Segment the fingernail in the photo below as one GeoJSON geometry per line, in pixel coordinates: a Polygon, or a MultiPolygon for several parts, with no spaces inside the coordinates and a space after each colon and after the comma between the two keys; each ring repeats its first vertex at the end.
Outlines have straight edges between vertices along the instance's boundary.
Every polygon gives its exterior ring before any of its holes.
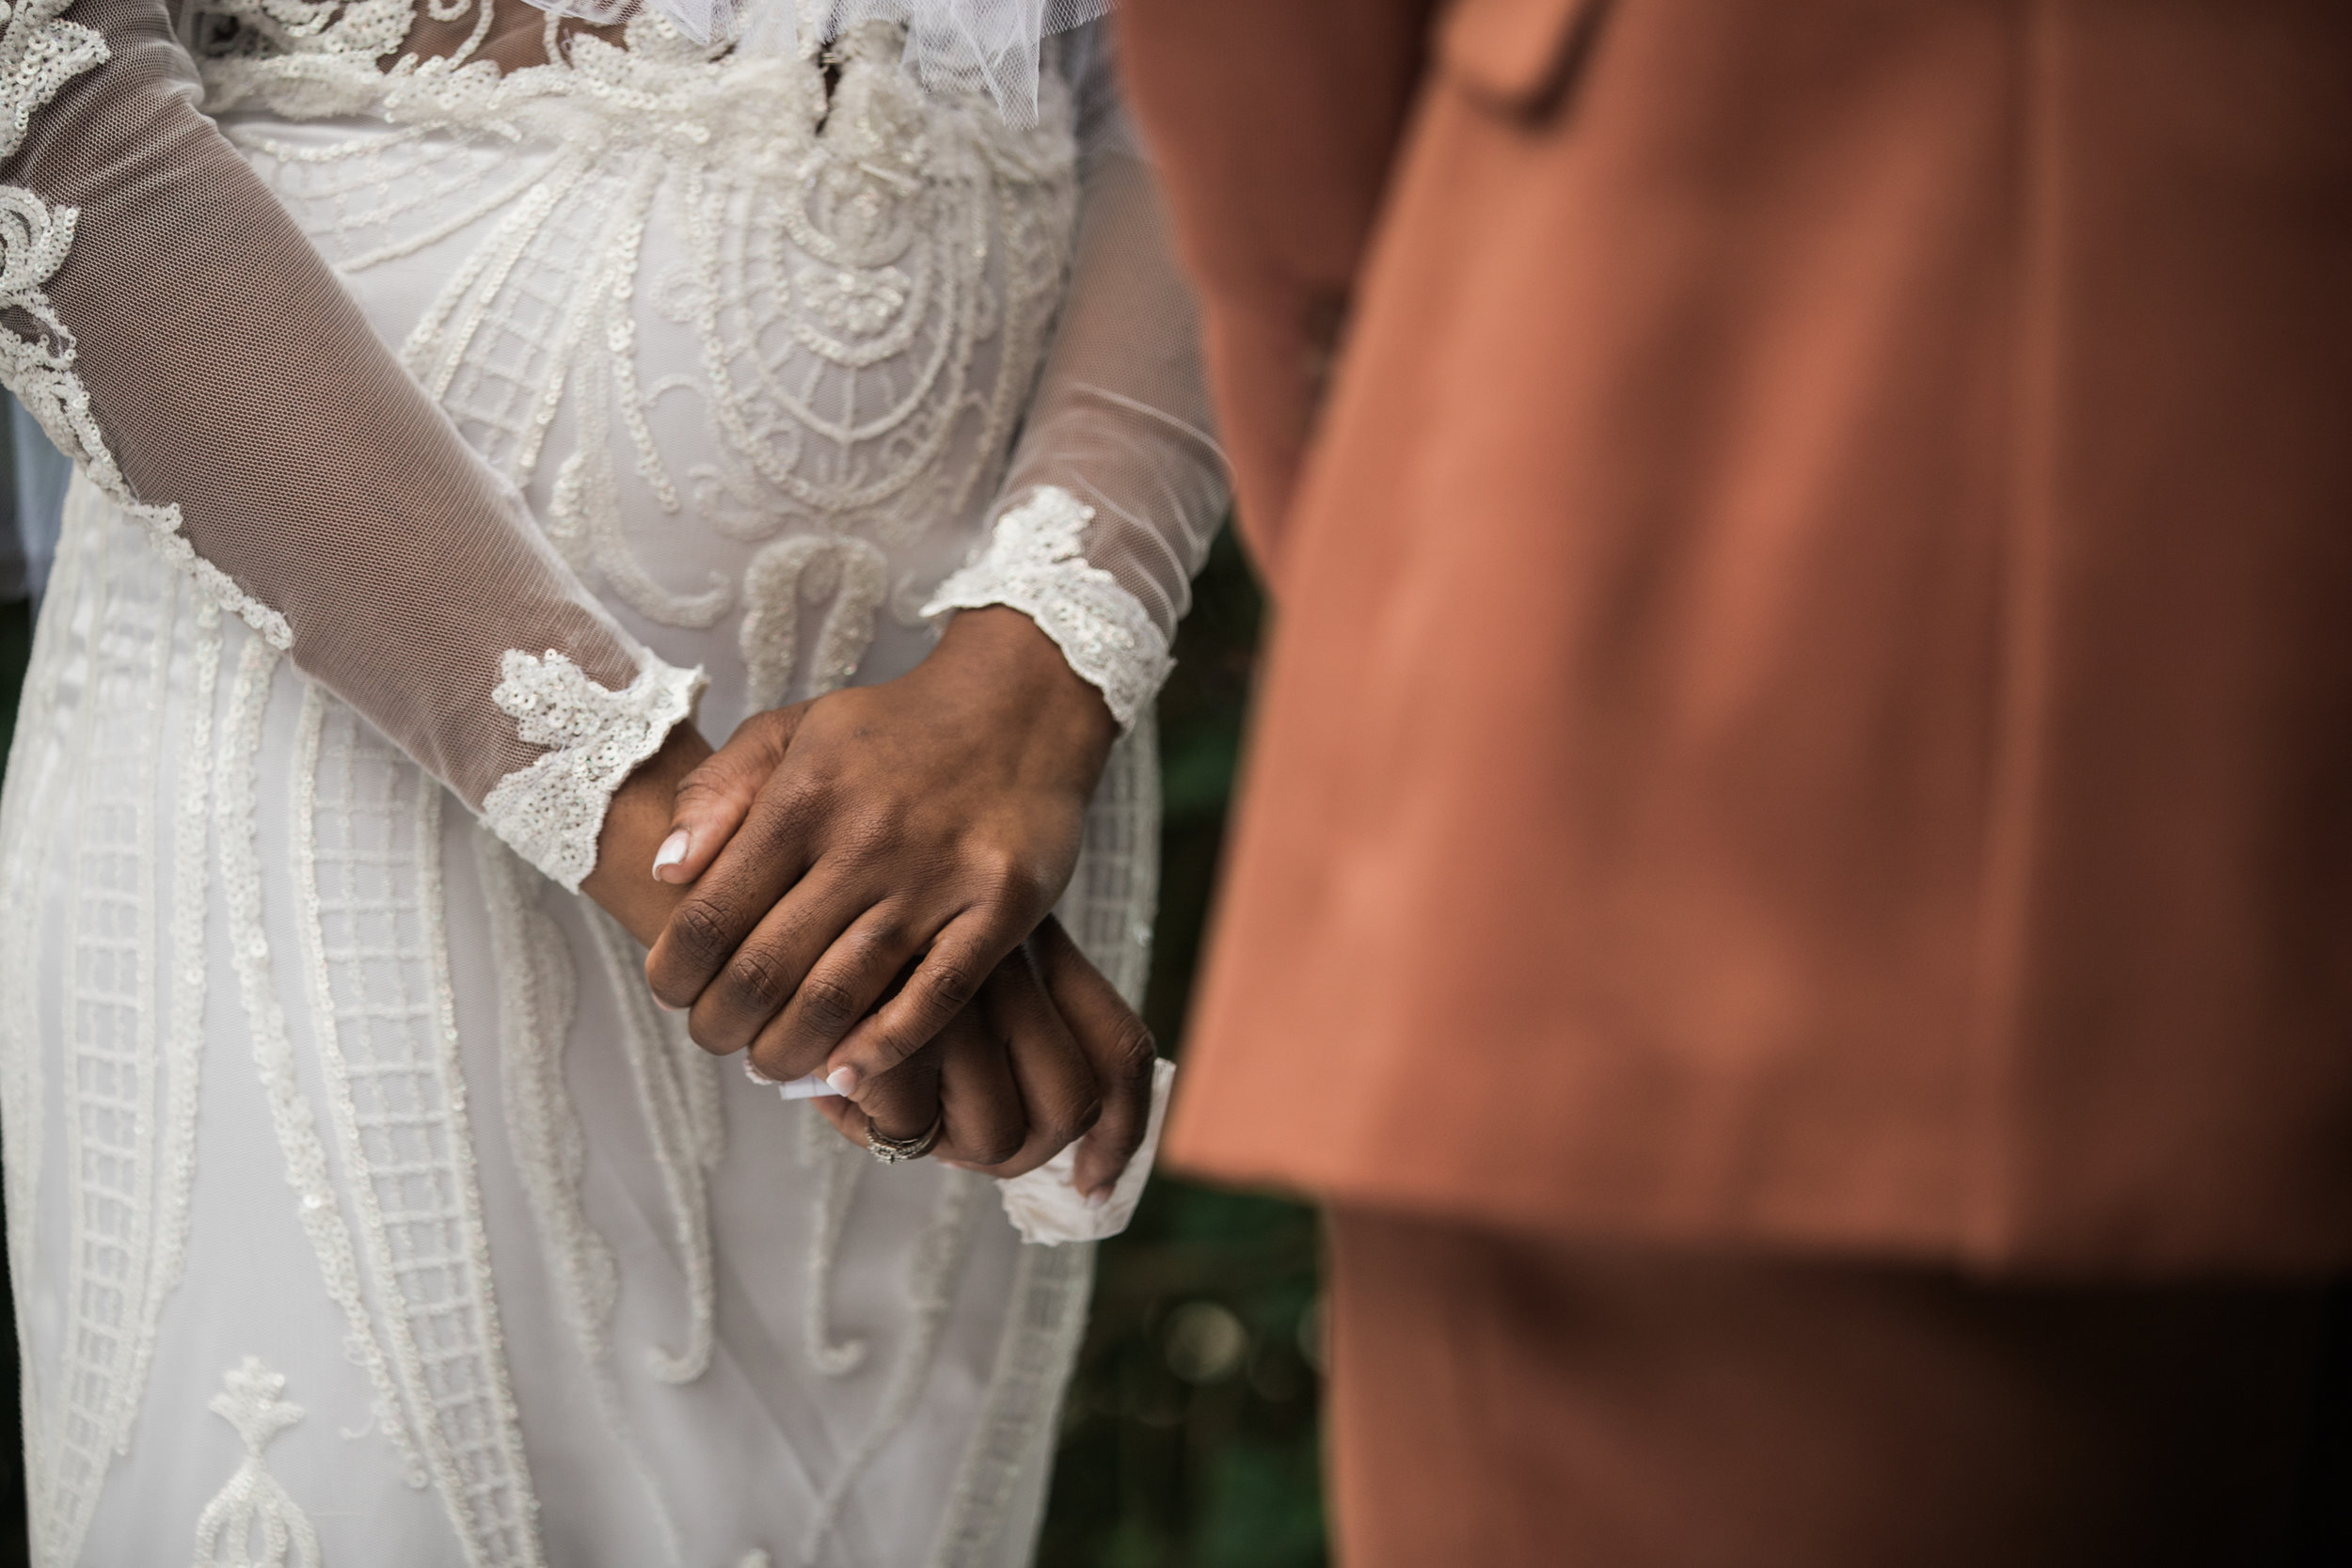
{"type": "Polygon", "coordinates": [[[754,1084],[762,1086],[774,1086],[780,1082],[770,1077],[760,1070],[747,1053],[743,1060],[742,1066],[745,1076],[754,1084]]]}
{"type": "Polygon", "coordinates": [[[1109,1186],[1102,1186],[1088,1194],[1085,1200],[1087,1207],[1092,1210],[1098,1210],[1106,1204],[1112,1195],[1113,1189],[1109,1186]]]}
{"type": "Polygon", "coordinates": [[[656,995],[653,999],[658,1006],[666,1013],[676,1014],[686,1011],[684,1007],[674,1006],[656,995]]]}
{"type": "Polygon", "coordinates": [[[854,1068],[846,1065],[835,1069],[826,1075],[825,1082],[842,1098],[852,1098],[861,1081],[860,1075],[854,1068]]]}
{"type": "Polygon", "coordinates": [[[682,862],[686,855],[691,842],[688,831],[682,828],[674,831],[661,844],[653,863],[652,873],[656,880],[668,880],[660,875],[666,869],[682,862]]]}

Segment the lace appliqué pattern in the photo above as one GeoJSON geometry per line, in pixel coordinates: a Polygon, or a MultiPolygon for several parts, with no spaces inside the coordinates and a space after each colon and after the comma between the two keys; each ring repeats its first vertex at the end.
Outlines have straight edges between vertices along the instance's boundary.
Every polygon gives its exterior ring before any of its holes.
{"type": "Polygon", "coordinates": [[[318,1535],[310,1518],[265,1466],[264,1450],[278,1433],[305,1418],[304,1407],[282,1399],[286,1378],[270,1370],[259,1357],[250,1355],[225,1376],[225,1389],[211,1400],[208,1407],[234,1426],[246,1449],[246,1457],[199,1517],[194,1562],[202,1568],[320,1568],[322,1558],[318,1535]]]}
{"type": "Polygon", "coordinates": [[[1080,538],[1094,517],[1094,509],[1059,486],[1041,486],[999,518],[979,558],[944,581],[922,610],[926,618],[1000,604],[1025,612],[1057,643],[1076,673],[1100,689],[1123,734],[1153,699],[1172,665],[1168,643],[1139,601],[1109,574],[1085,560],[1080,538]]]}
{"type": "Polygon", "coordinates": [[[494,954],[503,979],[500,991],[501,1069],[509,1135],[549,1278],[590,1373],[590,1386],[607,1434],[647,1502],[663,1544],[662,1562],[686,1561],[678,1528],[627,1413],[615,1370],[612,1321],[619,1288],[619,1265],[612,1245],[589,1219],[580,1189],[588,1154],[585,1132],[564,1075],[565,1042],[577,1007],[580,976],[564,932],[535,902],[544,886],[487,828],[475,828],[475,858],[483,884],[494,954]]]}
{"type": "Polygon", "coordinates": [[[686,1338],[680,1350],[648,1347],[646,1361],[655,1377],[675,1386],[694,1382],[708,1369],[715,1343],[716,1275],[708,1182],[724,1151],[717,1098],[717,1060],[692,1044],[672,1016],[659,1012],[643,982],[643,957],[617,922],[598,911],[588,915],[591,936],[620,1016],[623,1043],[668,1203],[670,1227],[686,1283],[686,1338]]]}
{"type": "Polygon", "coordinates": [[[850,536],[803,535],[771,543],[755,557],[745,576],[746,608],[739,635],[748,672],[747,703],[755,710],[782,705],[791,687],[799,645],[801,607],[825,606],[807,684],[810,696],[836,690],[850,679],[872,640],[876,615],[888,593],[888,560],[869,542],[850,536]]]}
{"type": "Polygon", "coordinates": [[[375,1421],[398,1457],[404,1481],[421,1490],[431,1479],[410,1431],[397,1385],[360,1285],[357,1248],[338,1205],[335,1183],[312,1108],[302,1088],[286,1011],[275,985],[271,942],[263,922],[259,807],[259,763],[266,705],[279,657],[257,639],[243,646],[222,729],[214,786],[228,938],[257,1069],[290,1186],[297,1196],[297,1212],[330,1298],[343,1314],[349,1354],[369,1377],[375,1421]]]}
{"type": "Polygon", "coordinates": [[[704,673],[656,665],[622,691],[600,686],[562,653],[549,649],[543,658],[512,649],[503,657],[501,680],[491,695],[501,709],[516,720],[521,740],[552,749],[530,766],[503,778],[484,800],[483,819],[498,835],[548,877],[572,893],[595,867],[598,835],[611,797],[627,776],[659,749],[672,728],[688,715],[704,682],[704,673]]]}
{"type": "Polygon", "coordinates": [[[0,32],[0,158],[13,152],[21,143],[34,114],[72,79],[106,61],[110,53],[102,36],[89,27],[61,20],[74,0],[25,0],[7,17],[5,32],[0,32]]]}
{"type": "MultiPolygon", "coordinates": [[[[246,594],[218,568],[198,557],[183,533],[178,506],[142,504],[133,495],[103,436],[86,388],[73,368],[79,354],[75,338],[57,314],[45,288],[72,250],[79,209],[52,206],[25,187],[0,184],[0,316],[20,315],[34,324],[35,336],[0,325],[0,377],[58,446],[106,497],[145,525],[156,548],[193,577],[205,596],[241,618],[276,649],[292,647],[292,630],[284,617],[246,594]]],[[[64,6],[50,1],[22,8],[9,18],[0,50],[0,158],[14,150],[32,114],[73,76],[105,61],[108,50],[94,32],[54,17],[64,6]]]]}
{"type": "MultiPolygon", "coordinates": [[[[630,23],[625,49],[583,34],[565,39],[553,63],[501,74],[422,65],[379,72],[364,51],[241,54],[202,62],[212,110],[260,102],[295,115],[328,65],[350,79],[341,112],[379,111],[392,127],[327,156],[246,126],[229,132],[334,262],[356,277],[494,216],[490,230],[410,331],[402,356],[485,457],[521,487],[554,470],[542,520],[574,567],[650,621],[700,630],[739,610],[756,683],[777,684],[775,569],[838,560],[845,587],[817,663],[830,670],[859,649],[867,561],[932,541],[995,481],[1033,384],[1071,257],[1077,197],[1067,85],[1050,74],[1038,125],[1009,126],[981,99],[925,94],[899,70],[900,32],[882,24],[853,29],[820,61],[732,56],[717,71],[656,13],[630,23]],[[826,548],[794,562],[761,552],[741,570],[675,584],[637,553],[621,524],[626,506],[645,500],[746,546],[810,541],[826,548]],[[646,377],[644,341],[685,329],[698,353],[692,371],[646,377]],[[573,451],[548,451],[559,408],[571,403],[573,451]],[[691,446],[676,436],[693,406],[691,446]]],[[[902,616],[929,584],[893,580],[879,604],[902,616]]],[[[254,0],[206,6],[243,17],[254,0]]]]}

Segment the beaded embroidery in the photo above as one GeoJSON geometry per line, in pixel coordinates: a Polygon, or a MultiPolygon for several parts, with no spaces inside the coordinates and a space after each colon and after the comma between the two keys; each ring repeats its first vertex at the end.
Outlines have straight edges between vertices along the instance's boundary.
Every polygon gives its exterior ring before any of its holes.
{"type": "Polygon", "coordinates": [[[1122,732],[1129,730],[1156,694],[1172,664],[1168,644],[1141,604],[1109,574],[1086,561],[1080,541],[1095,512],[1068,490],[1045,484],[999,517],[978,559],[943,582],[922,610],[926,617],[993,605],[1009,606],[1029,615],[1059,647],[1074,672],[1100,689],[1122,732]]]}
{"type": "Polygon", "coordinates": [[[441,788],[342,705],[313,685],[306,688],[292,777],[298,937],[311,983],[311,1030],[386,1339],[416,1419],[417,1434],[470,1568],[539,1568],[544,1560],[494,1288],[449,977],[441,888],[441,788]]]}
{"type": "Polygon", "coordinates": [[[161,573],[133,571],[110,583],[105,617],[96,628],[87,673],[102,715],[87,725],[74,774],[63,992],[65,1171],[69,1192],[66,1307],[71,1316],[64,1373],[54,1386],[56,1440],[39,1495],[38,1537],[60,1552],[75,1552],[87,1530],[105,1467],[127,1437],[136,1402],[126,1373],[136,1358],[149,1304],[157,1154],[156,935],[153,923],[156,768],[177,582],[161,573]]]}
{"type": "Polygon", "coordinates": [[[310,1242],[327,1294],[344,1315],[349,1351],[368,1375],[376,1422],[397,1452],[406,1484],[421,1490],[431,1479],[412,1437],[399,1391],[362,1291],[355,1245],[338,1203],[335,1184],[311,1106],[301,1086],[285,1011],[274,983],[271,948],[262,919],[257,777],[265,708],[279,656],[260,640],[247,640],[242,650],[223,730],[215,784],[229,941],[258,1071],[302,1228],[310,1242]]]}
{"type": "Polygon", "coordinates": [[[213,1397],[208,1407],[234,1426],[246,1454],[228,1482],[202,1512],[197,1527],[195,1562],[201,1568],[322,1568],[320,1543],[312,1522],[264,1465],[263,1451],[278,1433],[304,1418],[304,1408],[281,1398],[287,1379],[270,1370],[259,1357],[249,1355],[224,1376],[225,1389],[213,1397]]]}
{"type": "Polygon", "coordinates": [[[516,720],[519,738],[551,748],[547,754],[500,781],[485,799],[482,817],[501,839],[567,891],[575,891],[596,865],[597,838],[611,796],[633,770],[659,750],[672,728],[689,713],[705,679],[703,672],[656,664],[622,691],[600,686],[558,650],[548,650],[543,658],[514,649],[504,655],[501,680],[491,695],[501,709],[516,720]]]}
{"type": "MultiPolygon", "coordinates": [[[[217,567],[197,556],[183,533],[178,506],[143,504],[135,498],[105,443],[84,385],[73,368],[79,353],[72,333],[60,319],[44,289],[72,249],[79,210],[50,205],[24,187],[0,185],[0,320],[14,312],[30,319],[40,335],[30,337],[0,325],[0,377],[57,445],[104,495],[147,527],[155,548],[192,576],[208,598],[241,617],[275,649],[291,648],[293,633],[284,617],[247,594],[217,567]]],[[[82,70],[104,58],[103,41],[97,58],[87,60],[82,70]]],[[[18,29],[12,21],[7,38],[13,46],[18,29]]],[[[15,112],[28,113],[20,98],[15,112]]]]}

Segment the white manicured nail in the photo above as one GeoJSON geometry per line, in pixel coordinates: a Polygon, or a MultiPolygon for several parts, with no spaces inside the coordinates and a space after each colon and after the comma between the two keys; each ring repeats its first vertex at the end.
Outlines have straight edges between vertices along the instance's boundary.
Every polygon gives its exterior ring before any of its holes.
{"type": "Polygon", "coordinates": [[[690,846],[690,836],[687,830],[677,828],[663,841],[653,863],[652,873],[657,880],[663,879],[660,874],[666,869],[682,862],[690,846]]]}
{"type": "Polygon", "coordinates": [[[772,1079],[761,1071],[747,1053],[742,1064],[744,1074],[754,1084],[762,1086],[776,1086],[779,1081],[772,1079]]]}
{"type": "Polygon", "coordinates": [[[835,1097],[835,1091],[814,1072],[803,1077],[786,1082],[779,1086],[779,1092],[784,1099],[790,1101],[835,1097]]]}
{"type": "Polygon", "coordinates": [[[852,1098],[861,1079],[854,1068],[843,1066],[827,1074],[825,1081],[833,1089],[835,1094],[845,1098],[852,1098]]]}

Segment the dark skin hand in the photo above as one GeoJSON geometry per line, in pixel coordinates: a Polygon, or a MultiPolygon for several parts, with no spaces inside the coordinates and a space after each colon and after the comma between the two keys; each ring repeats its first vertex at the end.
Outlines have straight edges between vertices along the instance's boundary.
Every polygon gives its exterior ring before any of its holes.
{"type": "MultiPolygon", "coordinates": [[[[1033,1168],[1084,1134],[1075,1184],[1089,1195],[1106,1194],[1140,1142],[1149,1110],[1152,1045],[1141,1022],[1049,915],[993,965],[973,997],[928,1043],[864,1079],[856,1101],[824,1099],[817,1104],[851,1141],[863,1143],[869,1123],[894,1138],[920,1134],[937,1117],[943,1128],[935,1157],[993,1176],[1013,1176],[1033,1168]]],[[[606,819],[596,871],[581,886],[638,938],[659,947],[666,924],[690,896],[686,882],[716,859],[771,777],[809,705],[750,721],[716,757],[699,735],[685,727],[617,792],[606,819]],[[659,881],[644,876],[658,845],[698,804],[691,832],[703,835],[691,861],[665,867],[659,881]]],[[[1069,674],[1060,656],[1022,616],[1020,628],[1052,653],[1051,673],[1069,674]]],[[[966,631],[954,646],[977,650],[1000,645],[966,631]]]]}
{"type": "Polygon", "coordinates": [[[1051,917],[991,975],[977,1006],[956,1016],[939,1038],[894,1071],[871,1082],[859,1101],[826,1096],[813,1101],[845,1137],[863,1146],[870,1123],[893,1136],[928,1124],[933,1102],[946,1124],[938,1158],[993,1177],[1013,1177],[1041,1164],[1082,1136],[1073,1182],[1092,1199],[1105,1198],[1139,1143],[1148,1113],[1154,1048],[1139,1021],[1051,917]],[[997,988],[1008,974],[1033,972],[1037,980],[997,988]]]}
{"type": "Polygon", "coordinates": [[[1073,870],[1087,807],[1117,731],[1106,706],[1028,617],[1007,608],[958,613],[929,658],[904,677],[755,716],[712,757],[679,777],[664,880],[683,892],[647,958],[647,978],[664,1006],[690,1008],[692,1037],[714,1053],[747,1050],[760,1073],[781,1081],[820,1070],[852,1103],[825,1109],[854,1138],[869,1117],[892,1137],[922,1131],[938,1105],[1003,1132],[1019,1105],[1024,1133],[959,1147],[952,1158],[999,1175],[1032,1167],[1084,1132],[1076,1184],[1090,1195],[1107,1189],[1140,1141],[1148,1117],[1152,1050],[1140,1023],[1047,917],[1073,870]]]}

